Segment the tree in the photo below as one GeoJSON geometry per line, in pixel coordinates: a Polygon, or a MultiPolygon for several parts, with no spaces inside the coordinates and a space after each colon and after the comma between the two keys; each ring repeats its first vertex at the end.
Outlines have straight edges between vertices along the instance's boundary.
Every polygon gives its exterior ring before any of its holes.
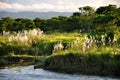
{"type": "Polygon", "coordinates": [[[0,27],[1,31],[11,31],[13,28],[14,19],[13,19],[10,17],[5,17],[7,18],[2,18],[1,22],[0,23],[1,23],[0,25],[1,29],[0,27]]]}
{"type": "Polygon", "coordinates": [[[81,14],[85,15],[89,16],[87,15],[91,15],[95,12],[93,8],[94,7],[87,6],[83,6],[85,7],[80,7],[79,9],[81,14]]]}
{"type": "Polygon", "coordinates": [[[89,6],[85,6],[84,8],[83,6],[83,10],[84,10],[86,15],[92,15],[94,13],[94,9],[93,8],[89,6]]]}
{"type": "Polygon", "coordinates": [[[72,16],[81,16],[81,13],[79,12],[74,12],[72,16]]]}
{"type": "Polygon", "coordinates": [[[29,30],[27,29],[32,29],[36,27],[33,21],[34,20],[29,19],[25,18],[27,19],[23,19],[22,23],[26,25],[25,26],[24,29],[29,30]]]}
{"type": "Polygon", "coordinates": [[[96,11],[97,14],[101,14],[112,15],[118,15],[118,11],[120,10],[118,10],[116,5],[108,5],[110,6],[105,6],[99,7],[96,11]]]}
{"type": "Polygon", "coordinates": [[[35,23],[34,24],[33,20],[25,18],[26,19],[22,18],[19,18],[15,19],[15,21],[13,25],[14,26],[13,30],[16,31],[28,30],[31,29],[36,28],[35,23]]]}
{"type": "Polygon", "coordinates": [[[84,13],[83,7],[80,7],[79,9],[81,14],[83,14],[83,11],[84,13]]]}
{"type": "Polygon", "coordinates": [[[38,18],[36,18],[32,21],[34,21],[36,27],[40,28],[41,24],[43,20],[44,19],[38,18]]]}

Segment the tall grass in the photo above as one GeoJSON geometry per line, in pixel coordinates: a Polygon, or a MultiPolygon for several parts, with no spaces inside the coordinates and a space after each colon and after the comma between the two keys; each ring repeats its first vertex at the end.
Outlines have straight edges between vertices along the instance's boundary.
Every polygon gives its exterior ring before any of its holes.
{"type": "Polygon", "coordinates": [[[120,53],[118,40],[119,39],[114,36],[114,38],[112,41],[111,38],[107,34],[97,35],[97,37],[93,35],[94,36],[87,36],[87,34],[81,35],[82,34],[68,35],[68,36],[64,34],[65,35],[62,35],[56,39],[55,36],[59,36],[59,34],[55,35],[50,35],[51,37],[51,42],[53,42],[58,41],[55,43],[56,45],[60,38],[61,44],[65,47],[64,49],[54,53],[49,57],[47,58],[43,64],[43,68],[52,70],[65,72],[72,73],[76,72],[86,74],[90,74],[105,75],[120,76],[119,70],[120,64],[120,53]],[[65,41],[66,45],[63,43],[69,36],[73,38],[75,38],[70,41],[65,41]]]}
{"type": "Polygon", "coordinates": [[[38,51],[37,51],[39,55],[48,55],[56,53],[60,53],[66,51],[72,51],[85,54],[88,53],[101,53],[107,52],[112,53],[119,54],[120,51],[119,50],[120,44],[119,37],[114,36],[114,38],[113,40],[109,39],[112,38],[107,35],[108,34],[102,34],[96,35],[98,34],[91,35],[80,33],[75,32],[71,33],[61,33],[45,34],[45,35],[42,33],[44,32],[39,29],[35,29],[31,30],[26,31],[26,30],[17,33],[13,32],[3,32],[3,34],[4,35],[0,36],[0,49],[3,54],[8,47],[8,51],[6,51],[7,53],[10,52],[14,52],[19,54],[20,53],[28,53],[33,54],[31,53],[36,53],[36,47],[38,51]],[[55,51],[55,47],[56,45],[59,49],[59,47],[61,45],[63,47],[61,47],[60,51],[55,51]],[[59,46],[57,44],[60,42],[60,44],[59,46]]]}
{"type": "Polygon", "coordinates": [[[75,33],[59,33],[47,34],[43,34],[43,31],[42,31],[38,29],[33,29],[33,30],[18,32],[19,33],[9,32],[4,32],[3,35],[0,36],[0,56],[7,55],[9,55],[13,57],[17,57],[21,56],[22,57],[26,57],[26,55],[30,55],[34,56],[41,55],[48,56],[48,57],[38,60],[39,61],[44,64],[40,64],[43,68],[48,69],[57,70],[65,72],[71,72],[69,73],[76,72],[81,72],[86,74],[88,73],[92,74],[107,75],[111,75],[120,76],[119,70],[120,64],[120,49],[119,51],[120,45],[120,38],[118,35],[116,38],[116,35],[111,37],[111,33],[99,34],[90,35],[81,33],[73,32],[75,33]]]}
{"type": "Polygon", "coordinates": [[[28,52],[25,52],[29,49],[33,49],[31,48],[36,47],[36,44],[42,40],[44,36],[43,31],[42,31],[39,29],[34,29],[30,30],[25,30],[17,32],[8,32],[10,31],[6,32],[4,30],[3,35],[0,36],[0,50],[1,54],[0,55],[8,55],[8,53],[15,52],[17,54],[22,53],[23,54],[28,52]]]}

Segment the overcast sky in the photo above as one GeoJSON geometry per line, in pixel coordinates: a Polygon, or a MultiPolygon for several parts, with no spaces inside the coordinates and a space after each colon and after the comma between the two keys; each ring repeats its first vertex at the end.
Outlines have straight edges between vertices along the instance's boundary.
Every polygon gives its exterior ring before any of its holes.
{"type": "Polygon", "coordinates": [[[101,6],[106,6],[110,4],[114,4],[118,6],[119,8],[120,6],[120,0],[0,0],[0,11],[14,11],[12,12],[21,11],[32,11],[45,12],[52,11],[67,12],[71,12],[78,11],[79,6],[80,7],[87,6],[91,6],[95,8],[97,8],[101,6]]]}

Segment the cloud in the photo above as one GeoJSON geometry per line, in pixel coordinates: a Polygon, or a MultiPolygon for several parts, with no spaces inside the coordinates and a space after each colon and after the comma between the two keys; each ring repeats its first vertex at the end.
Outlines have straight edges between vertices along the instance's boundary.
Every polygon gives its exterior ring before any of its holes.
{"type": "Polygon", "coordinates": [[[54,7],[56,7],[51,4],[44,3],[40,3],[28,5],[24,5],[16,3],[10,4],[2,2],[0,2],[0,10],[11,9],[25,10],[39,9],[54,9],[54,7]]]}
{"type": "Polygon", "coordinates": [[[101,4],[104,5],[110,4],[114,4],[120,7],[120,0],[101,0],[101,4]]]}
{"type": "Polygon", "coordinates": [[[2,10],[12,8],[12,6],[6,3],[0,2],[0,10],[2,10]]]}
{"type": "Polygon", "coordinates": [[[28,6],[24,6],[24,8],[29,10],[32,9],[52,9],[56,6],[51,5],[53,4],[43,3],[39,3],[37,4],[33,4],[28,6]]]}
{"type": "Polygon", "coordinates": [[[65,10],[69,11],[71,8],[71,6],[66,5],[66,6],[61,2],[59,2],[58,6],[57,4],[55,5],[56,4],[43,3],[44,2],[40,3],[34,3],[29,5],[25,5],[16,3],[9,4],[9,3],[0,2],[0,10],[9,10],[9,9],[13,10],[14,8],[14,10],[23,11],[67,11],[65,10]]]}
{"type": "Polygon", "coordinates": [[[93,2],[93,4],[89,4],[95,6],[97,8],[101,6],[108,6],[109,4],[118,5],[116,6],[120,7],[120,0],[101,0],[93,2]]]}
{"type": "Polygon", "coordinates": [[[1,0],[0,3],[0,10],[6,10],[4,11],[10,10],[25,11],[63,11],[61,12],[65,11],[69,12],[78,11],[78,9],[79,7],[88,6],[96,7],[97,8],[101,6],[107,6],[109,4],[114,4],[120,7],[120,0],[96,0],[98,1],[94,0],[1,0]]]}

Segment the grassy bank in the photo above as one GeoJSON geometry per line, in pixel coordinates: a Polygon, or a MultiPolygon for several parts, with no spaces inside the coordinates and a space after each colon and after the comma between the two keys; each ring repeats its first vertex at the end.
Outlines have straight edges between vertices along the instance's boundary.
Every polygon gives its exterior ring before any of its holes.
{"type": "Polygon", "coordinates": [[[44,62],[47,57],[48,56],[39,56],[25,55],[17,55],[11,54],[13,55],[9,55],[0,57],[0,68],[5,68],[6,66],[9,67],[22,66],[35,65],[35,69],[37,64],[38,67],[37,68],[42,65],[43,65],[44,62]]]}
{"type": "Polygon", "coordinates": [[[120,64],[120,49],[119,51],[120,45],[120,36],[119,36],[116,34],[111,32],[105,33],[94,33],[96,34],[85,33],[73,32],[69,33],[63,32],[65,33],[60,33],[56,32],[52,33],[47,33],[43,34],[39,29],[32,29],[34,30],[20,32],[15,34],[11,33],[6,35],[6,34],[1,35],[0,38],[0,66],[5,65],[13,64],[17,64],[21,65],[24,63],[30,63],[35,64],[36,67],[43,67],[41,68],[57,71],[71,73],[93,74],[98,75],[99,75],[120,76],[119,74],[120,68],[119,70],[120,64]],[[37,34],[33,32],[37,31],[37,34]],[[39,36],[37,35],[39,32],[39,36]]]}
{"type": "Polygon", "coordinates": [[[87,54],[83,55],[85,54],[75,53],[65,53],[67,54],[53,55],[51,56],[46,59],[44,65],[43,63],[43,68],[46,69],[56,71],[68,73],[75,73],[90,74],[95,75],[110,76],[115,76],[119,77],[120,75],[120,55],[115,55],[107,53],[101,54],[103,53],[99,54],[93,54],[91,53],[87,54]]]}
{"type": "Polygon", "coordinates": [[[8,55],[10,56],[4,56],[0,57],[0,68],[3,68],[7,66],[8,67],[21,66],[25,66],[29,65],[34,64],[34,62],[35,58],[33,56],[25,55],[10,55],[12,56],[8,55]]]}

